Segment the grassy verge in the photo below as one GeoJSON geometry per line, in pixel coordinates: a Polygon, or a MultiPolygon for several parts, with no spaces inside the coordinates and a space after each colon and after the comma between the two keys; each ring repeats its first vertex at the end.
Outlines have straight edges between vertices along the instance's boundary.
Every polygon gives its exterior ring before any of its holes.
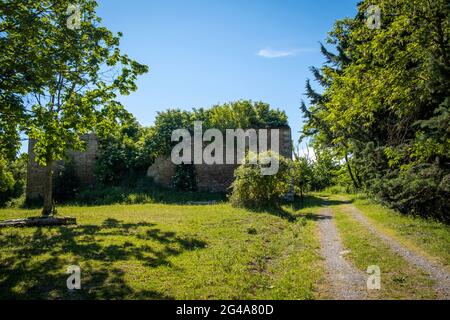
{"type": "Polygon", "coordinates": [[[445,266],[450,270],[450,226],[443,223],[428,219],[424,219],[419,217],[406,216],[363,197],[352,195],[342,195],[333,197],[337,199],[346,199],[351,200],[353,205],[363,212],[381,231],[389,235],[407,247],[431,259],[435,259],[445,266]]]}
{"type": "Polygon", "coordinates": [[[424,272],[410,265],[403,259],[395,253],[391,251],[389,247],[383,243],[375,236],[369,233],[367,229],[347,214],[342,206],[333,204],[332,208],[335,213],[336,223],[341,235],[344,246],[351,251],[347,256],[357,268],[365,272],[369,266],[376,265],[380,267],[382,283],[381,290],[377,291],[370,291],[371,298],[378,299],[432,299],[436,298],[433,288],[433,282],[424,272]]]}
{"type": "MultiPolygon", "coordinates": [[[[322,273],[314,222],[296,208],[286,208],[287,214],[298,215],[295,221],[281,217],[269,212],[255,213],[231,207],[227,204],[204,206],[192,206],[148,204],[144,205],[116,205],[92,207],[60,207],[60,215],[77,217],[78,225],[71,227],[4,229],[0,230],[0,299],[173,299],[311,299],[316,297],[316,284],[321,279],[322,273]],[[81,266],[82,289],[73,293],[66,289],[67,269],[71,264],[81,266]]],[[[3,209],[0,213],[0,220],[39,215],[39,210],[3,209]]]]}
{"type": "Polygon", "coordinates": [[[440,261],[445,266],[450,267],[450,226],[444,224],[436,221],[419,218],[405,216],[365,199],[356,199],[353,204],[363,212],[387,233],[394,237],[405,245],[414,249],[424,252],[440,261]]]}

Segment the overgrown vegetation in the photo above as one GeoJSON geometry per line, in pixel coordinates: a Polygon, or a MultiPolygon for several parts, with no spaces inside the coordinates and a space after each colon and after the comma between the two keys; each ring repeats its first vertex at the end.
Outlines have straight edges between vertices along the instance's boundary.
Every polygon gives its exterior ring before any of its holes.
{"type": "Polygon", "coordinates": [[[246,156],[246,162],[235,170],[235,180],[231,186],[232,192],[230,198],[232,205],[240,207],[259,209],[279,206],[284,198],[290,192],[292,181],[292,165],[291,161],[269,150],[268,152],[257,155],[250,153],[246,156]],[[264,175],[262,171],[264,167],[266,167],[265,163],[270,163],[270,160],[276,158],[279,164],[279,169],[276,174],[268,175],[264,175]],[[252,163],[252,159],[258,158],[258,163],[252,163]]]}
{"type": "Polygon", "coordinates": [[[307,155],[303,155],[295,154],[293,176],[296,193],[303,196],[306,193],[312,191],[320,191],[335,185],[342,184],[348,186],[344,178],[346,173],[343,173],[343,166],[337,162],[329,150],[325,149],[321,150],[317,148],[314,152],[316,157],[312,159],[307,155]]]}
{"type": "Polygon", "coordinates": [[[194,126],[194,121],[202,121],[204,131],[213,128],[221,130],[242,128],[240,129],[280,128],[288,126],[287,116],[284,111],[276,109],[271,109],[268,104],[261,102],[255,102],[247,100],[238,101],[214,106],[208,109],[203,108],[186,111],[178,109],[170,109],[163,112],[159,112],[155,120],[155,124],[150,129],[150,133],[145,143],[147,150],[150,150],[153,158],[170,155],[171,150],[177,143],[171,141],[171,136],[173,131],[179,129],[186,129],[193,132],[194,126]]]}
{"type": "Polygon", "coordinates": [[[303,131],[304,137],[312,137],[312,142],[316,150],[329,150],[336,162],[345,163],[348,179],[356,189],[363,189],[404,213],[450,220],[450,130],[450,8],[447,1],[403,0],[398,1],[382,0],[360,2],[356,18],[338,21],[329,35],[328,41],[336,50],[332,52],[321,46],[327,63],[321,68],[311,68],[315,78],[323,89],[322,93],[316,92],[308,81],[306,88],[310,105],[302,104],[302,111],[307,119],[303,131]],[[368,29],[366,11],[369,5],[378,5],[382,13],[381,29],[368,29]]]}
{"type": "MultiPolygon", "coordinates": [[[[201,108],[188,111],[173,109],[158,113],[153,126],[147,127],[142,127],[131,114],[123,112],[120,119],[120,128],[100,140],[101,154],[97,163],[97,180],[101,186],[119,186],[130,185],[132,181],[137,181],[146,175],[146,171],[156,158],[163,156],[168,157],[176,142],[171,141],[172,131],[179,129],[187,129],[193,131],[194,121],[202,121],[204,130],[211,128],[217,128],[222,130],[240,128],[246,129],[251,128],[279,128],[288,126],[286,114],[282,111],[275,109],[271,109],[269,105],[261,102],[254,102],[246,100],[233,102],[214,106],[208,109],[201,108]]],[[[175,174],[172,178],[172,186],[178,191],[193,191],[197,190],[195,168],[188,164],[177,166],[175,174]]]]}
{"type": "Polygon", "coordinates": [[[104,186],[81,189],[75,197],[65,203],[65,205],[102,205],[125,204],[142,204],[159,203],[176,204],[202,202],[222,202],[226,201],[226,195],[222,193],[215,193],[184,191],[170,189],[166,189],[156,184],[149,178],[145,177],[141,177],[140,179],[130,180],[126,183],[116,186],[104,186]]]}
{"type": "Polygon", "coordinates": [[[150,129],[142,127],[131,114],[125,113],[120,120],[120,125],[117,130],[109,134],[105,137],[100,137],[100,154],[96,163],[96,178],[99,185],[110,185],[117,186],[126,184],[137,179],[146,174],[146,171],[153,161],[152,152],[146,148],[146,139],[150,139],[149,134],[150,129]]]}
{"type": "Polygon", "coordinates": [[[0,177],[1,185],[3,186],[0,190],[0,207],[8,205],[11,201],[20,197],[24,194],[25,190],[27,170],[28,158],[28,154],[23,154],[16,159],[12,161],[8,161],[0,159],[0,177]]]}
{"type": "Polygon", "coordinates": [[[175,166],[175,173],[171,180],[171,185],[175,190],[184,191],[197,191],[197,178],[195,168],[195,166],[191,164],[183,164],[175,166]]]}
{"type": "Polygon", "coordinates": [[[60,203],[75,199],[80,189],[80,182],[78,177],[77,177],[73,161],[69,160],[62,164],[54,178],[54,195],[56,203],[60,203]]]}

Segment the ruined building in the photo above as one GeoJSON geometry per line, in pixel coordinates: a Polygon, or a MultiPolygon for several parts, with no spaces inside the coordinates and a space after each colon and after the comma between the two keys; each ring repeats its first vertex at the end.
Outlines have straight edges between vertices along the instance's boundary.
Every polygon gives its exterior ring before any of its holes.
{"type": "MultiPolygon", "coordinates": [[[[83,187],[94,187],[96,182],[95,173],[96,162],[100,151],[98,138],[93,133],[82,137],[88,146],[84,152],[72,151],[68,152],[68,156],[71,158],[77,175],[83,187]]],[[[215,192],[226,192],[233,181],[234,171],[238,165],[209,165],[203,164],[201,165],[195,165],[197,180],[197,185],[200,191],[215,192]]],[[[26,196],[30,200],[36,199],[43,196],[44,169],[34,161],[35,157],[33,150],[35,142],[30,140],[29,147],[30,162],[28,166],[28,176],[26,196]]],[[[153,165],[148,168],[147,175],[153,178],[154,182],[164,187],[170,187],[171,179],[175,171],[175,166],[169,157],[156,159],[153,165]]],[[[280,154],[285,157],[290,159],[292,156],[292,140],[290,128],[281,128],[279,134],[279,140],[280,154]]],[[[53,170],[58,171],[63,166],[63,162],[56,162],[53,170]]]]}

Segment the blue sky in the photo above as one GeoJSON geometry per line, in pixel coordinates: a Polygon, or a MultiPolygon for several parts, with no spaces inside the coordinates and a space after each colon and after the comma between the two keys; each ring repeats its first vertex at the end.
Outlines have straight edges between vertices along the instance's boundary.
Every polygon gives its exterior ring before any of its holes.
{"type": "Polygon", "coordinates": [[[216,104],[242,99],[260,100],[286,111],[296,140],[301,126],[300,102],[303,97],[306,78],[311,77],[309,66],[319,66],[324,62],[319,50],[319,41],[324,41],[335,20],[356,14],[356,0],[209,0],[99,0],[98,14],[103,20],[104,25],[113,31],[120,31],[124,33],[121,45],[122,50],[136,60],[149,66],[151,71],[138,79],[139,91],[121,99],[127,109],[135,115],[142,125],[152,125],[157,111],[169,108],[179,108],[208,107],[216,104]]]}

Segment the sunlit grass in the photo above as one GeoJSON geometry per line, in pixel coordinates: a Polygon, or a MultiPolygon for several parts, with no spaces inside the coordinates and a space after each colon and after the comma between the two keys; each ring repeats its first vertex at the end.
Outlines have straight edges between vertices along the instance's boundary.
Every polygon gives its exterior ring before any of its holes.
{"type": "Polygon", "coordinates": [[[345,256],[359,269],[363,272],[366,272],[368,267],[374,265],[380,267],[382,283],[380,291],[372,290],[369,293],[371,298],[394,299],[432,299],[436,298],[433,286],[434,284],[427,274],[410,264],[392,250],[377,237],[372,234],[363,226],[358,221],[354,220],[346,210],[344,206],[335,205],[332,208],[335,214],[336,221],[344,246],[351,251],[345,256]]]}
{"type": "Polygon", "coordinates": [[[338,199],[351,201],[353,205],[363,212],[370,220],[378,228],[409,248],[438,261],[450,269],[450,226],[438,221],[405,215],[381,205],[361,195],[333,195],[332,197],[338,199]]]}
{"type": "MultiPolygon", "coordinates": [[[[59,215],[77,217],[78,226],[44,228],[0,229],[0,298],[41,299],[86,299],[90,298],[111,299],[312,299],[317,295],[316,285],[322,277],[321,261],[314,221],[296,211],[295,207],[287,208],[281,216],[274,212],[256,213],[233,208],[227,204],[204,206],[193,206],[149,204],[145,205],[116,205],[92,207],[60,207],[59,215]],[[66,287],[66,268],[70,265],[80,265],[82,272],[82,289],[71,293],[66,287]],[[296,219],[286,219],[290,215],[296,219]]],[[[40,215],[38,210],[4,209],[0,211],[0,220],[40,215]]]]}

